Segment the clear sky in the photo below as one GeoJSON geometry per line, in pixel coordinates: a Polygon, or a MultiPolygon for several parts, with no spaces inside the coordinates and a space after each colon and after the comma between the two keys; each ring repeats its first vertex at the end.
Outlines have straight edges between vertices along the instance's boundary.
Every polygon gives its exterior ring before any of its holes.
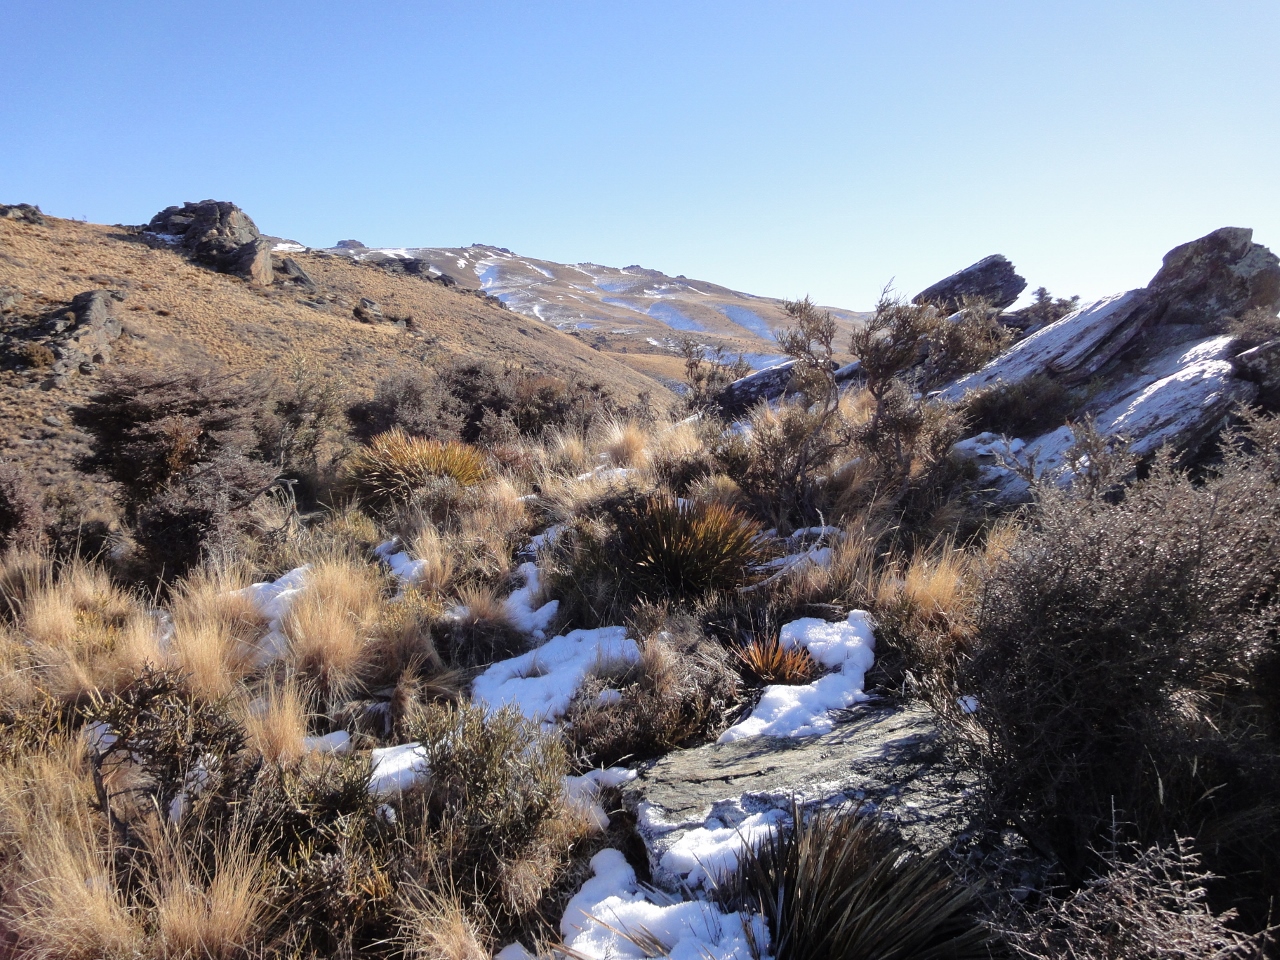
{"type": "Polygon", "coordinates": [[[240,203],[264,231],[319,246],[352,237],[372,246],[495,244],[549,260],[643,265],[756,293],[865,309],[890,278],[907,294],[992,252],[1004,252],[1033,284],[1090,297],[1146,283],[1166,249],[1223,225],[1252,226],[1257,240],[1280,250],[1280,4],[1273,0],[880,0],[873,2],[666,0],[470,0],[463,2],[328,0],[0,0],[0,202],[34,202],[52,214],[104,222],[141,223],[166,205],[211,197],[240,203]]]}

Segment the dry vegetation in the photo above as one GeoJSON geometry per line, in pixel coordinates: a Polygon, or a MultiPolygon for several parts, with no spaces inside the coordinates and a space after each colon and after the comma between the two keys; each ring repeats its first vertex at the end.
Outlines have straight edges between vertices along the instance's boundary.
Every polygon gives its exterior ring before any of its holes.
{"type": "MultiPolygon", "coordinates": [[[[830,373],[834,328],[807,300],[792,305],[786,347],[801,363],[792,399],[751,411],[747,429],[728,429],[703,402],[701,415],[567,389],[561,380],[467,363],[374,377],[362,397],[333,397],[305,376],[282,392],[235,373],[248,304],[283,299],[198,270],[122,231],[54,221],[43,243],[104,261],[166,263],[192,289],[233,298],[189,307],[192,327],[232,370],[213,376],[184,367],[98,378],[77,401],[82,463],[113,484],[109,525],[94,502],[72,506],[13,471],[0,475],[0,921],[21,956],[88,958],[486,957],[513,940],[549,952],[564,907],[607,838],[565,793],[565,776],[708,742],[741,716],[766,685],[808,683],[823,672],[811,655],[779,643],[779,627],[796,618],[870,609],[876,622],[876,694],[927,700],[947,724],[956,755],[981,777],[981,812],[963,850],[920,857],[866,810],[800,815],[723,886],[721,900],[767,917],[777,957],[1160,956],[1167,937],[1187,956],[1257,956],[1280,885],[1276,504],[1280,502],[1280,428],[1257,416],[1194,478],[1162,462],[1122,489],[1099,461],[1097,481],[1068,494],[1042,489],[1029,509],[998,515],[947,451],[966,413],[922,399],[916,357],[928,344],[938,372],[970,367],[999,346],[979,304],[964,342],[942,341],[930,310],[887,299],[855,350],[868,368],[864,386],[841,392],[830,373]],[[542,634],[621,624],[638,645],[638,661],[596,661],[557,725],[471,703],[471,681],[486,668],[539,644],[514,596],[535,558],[543,580],[524,605],[560,604],[542,634]],[[377,750],[418,742],[429,776],[371,793],[377,750]],[[1050,876],[1019,907],[1000,870],[1015,831],[1050,876]],[[99,521],[109,527],[95,551],[65,533],[99,521]],[[1141,922],[1128,940],[1115,931],[1135,909],[1141,922]]],[[[282,322],[317,325],[317,365],[347,363],[324,344],[406,336],[282,302],[282,322]]],[[[335,291],[368,275],[370,296],[413,313],[404,284],[430,285],[320,259],[306,268],[335,291]]],[[[155,319],[141,319],[121,358],[161,357],[155,319]]],[[[993,418],[1019,398],[987,397],[969,413],[993,418]]],[[[21,272],[17,241],[0,265],[21,272]]],[[[502,314],[471,299],[487,323],[502,314]]]]}

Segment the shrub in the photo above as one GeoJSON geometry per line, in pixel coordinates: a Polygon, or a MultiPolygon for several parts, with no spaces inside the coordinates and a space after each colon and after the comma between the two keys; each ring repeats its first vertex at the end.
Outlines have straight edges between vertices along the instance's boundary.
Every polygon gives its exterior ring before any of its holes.
{"type": "Polygon", "coordinates": [[[47,517],[36,487],[20,467],[10,462],[0,462],[0,549],[11,547],[28,548],[37,546],[43,540],[47,517]]]}
{"type": "Polygon", "coordinates": [[[1247,936],[1230,927],[1235,911],[1215,915],[1208,905],[1206,887],[1215,878],[1201,869],[1199,859],[1184,841],[1176,840],[1168,847],[1157,846],[1138,853],[1127,862],[1117,863],[1066,898],[1053,898],[1034,915],[1001,931],[1014,956],[1026,960],[1062,960],[1085,956],[1099,960],[1161,960],[1172,957],[1188,960],[1244,960],[1263,956],[1269,935],[1247,936]]]}
{"type": "Polygon", "coordinates": [[[721,345],[708,355],[708,347],[689,335],[683,335],[677,339],[677,347],[684,362],[685,379],[688,389],[684,395],[684,403],[687,409],[694,412],[715,410],[717,406],[717,399],[726,386],[751,372],[751,367],[741,354],[731,359],[721,345]]]}
{"type": "Polygon", "coordinates": [[[960,690],[978,696],[981,746],[1000,799],[1033,844],[1058,856],[1079,882],[1098,859],[1093,849],[1116,816],[1143,845],[1192,834],[1204,842],[1211,867],[1228,877],[1258,871],[1246,892],[1262,899],[1279,887],[1280,813],[1274,802],[1280,778],[1272,732],[1258,728],[1259,707],[1275,700],[1263,669],[1275,650],[1276,592],[1280,582],[1280,450],[1275,421],[1256,421],[1248,430],[1256,451],[1247,456],[1239,444],[1230,445],[1220,472],[1198,487],[1162,461],[1118,503],[1046,494],[1035,520],[985,578],[972,658],[961,664],[960,690]]]}
{"type": "Polygon", "coordinates": [[[642,498],[638,503],[623,505],[615,518],[617,525],[616,560],[628,586],[642,599],[682,599],[697,598],[719,590],[733,589],[750,582],[755,576],[755,568],[768,556],[759,525],[734,509],[715,503],[693,503],[662,495],[642,498]]]}
{"type": "Polygon", "coordinates": [[[226,375],[194,370],[157,371],[147,367],[121,368],[104,376],[100,390],[73,413],[74,421],[92,437],[92,451],[82,464],[88,470],[106,473],[121,485],[127,520],[135,525],[134,533],[152,573],[169,577],[180,575],[196,563],[203,552],[228,554],[250,520],[244,509],[273,484],[278,475],[276,466],[252,459],[255,445],[254,422],[265,398],[263,389],[226,375]]]}
{"type": "Polygon", "coordinates": [[[979,369],[1006,349],[1013,340],[1013,332],[999,320],[999,311],[994,309],[985,300],[966,298],[955,317],[937,317],[931,323],[927,339],[928,356],[923,368],[922,388],[926,389],[943,384],[979,369]]]}
{"type": "Polygon", "coordinates": [[[563,778],[568,771],[568,757],[561,742],[509,707],[489,715],[481,706],[436,704],[426,707],[411,729],[415,739],[421,742],[432,774],[426,792],[427,824],[451,837],[449,873],[467,895],[481,899],[496,916],[517,917],[532,909],[552,882],[555,867],[567,851],[567,843],[579,830],[564,800],[563,778]]]}
{"type": "Polygon", "coordinates": [[[347,468],[357,488],[373,505],[385,508],[395,503],[408,504],[431,480],[446,480],[465,488],[482,482],[490,473],[484,454],[472,446],[454,441],[443,442],[411,436],[397,428],[373,438],[369,446],[360,449],[347,461],[347,468]]]}
{"type": "Polygon", "coordinates": [[[31,368],[38,369],[46,369],[53,366],[57,359],[52,349],[45,344],[32,341],[26,341],[13,348],[12,353],[18,361],[31,368]]]}
{"type": "Polygon", "coordinates": [[[967,430],[974,433],[988,431],[1012,437],[1030,438],[1056,428],[1066,422],[1078,400],[1077,396],[1060,382],[1042,374],[1036,374],[1015,383],[999,383],[968,393],[961,403],[960,411],[966,422],[967,430]]]}
{"type": "Polygon", "coordinates": [[[873,957],[883,960],[989,959],[991,936],[975,917],[976,889],[959,885],[937,855],[924,856],[907,847],[873,816],[828,809],[804,817],[798,805],[792,805],[793,826],[770,835],[757,851],[747,845],[736,874],[725,883],[719,895],[729,906],[763,914],[772,934],[770,949],[777,960],[856,960],[873,957]]]}
{"type": "Polygon", "coordinates": [[[641,661],[620,676],[590,677],[573,700],[565,719],[564,732],[582,767],[629,764],[710,739],[728,725],[728,718],[738,700],[740,683],[730,666],[723,646],[705,636],[690,618],[665,619],[665,628],[650,631],[641,642],[641,661]],[[618,691],[616,695],[600,696],[606,689],[618,691]]]}
{"type": "Polygon", "coordinates": [[[749,677],[762,684],[804,685],[816,679],[820,671],[818,665],[804,647],[784,647],[775,633],[763,638],[757,637],[733,652],[742,669],[749,677]]]}
{"type": "Polygon", "coordinates": [[[399,372],[379,381],[372,398],[352,404],[345,413],[358,440],[367,443],[375,437],[398,428],[411,436],[441,438],[456,436],[461,425],[460,418],[444,408],[444,393],[438,381],[415,373],[399,372]]]}

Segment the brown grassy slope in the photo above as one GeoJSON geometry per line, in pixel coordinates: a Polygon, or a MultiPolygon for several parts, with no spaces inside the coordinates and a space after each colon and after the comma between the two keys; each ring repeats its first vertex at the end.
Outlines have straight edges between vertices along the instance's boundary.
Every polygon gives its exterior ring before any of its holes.
{"type": "MultiPolygon", "coordinates": [[[[299,359],[320,372],[343,379],[353,397],[370,393],[375,381],[390,370],[414,364],[437,366],[458,358],[507,363],[574,381],[602,382],[624,403],[648,389],[660,406],[673,399],[663,385],[551,327],[415,277],[392,276],[375,267],[321,254],[293,254],[319,286],[318,296],[283,281],[264,289],[192,264],[177,252],[122,228],[50,218],[41,226],[0,219],[0,287],[14,288],[25,296],[4,324],[63,305],[79,292],[98,287],[123,291],[127,299],[116,308],[126,331],[116,345],[116,363],[219,364],[239,371],[279,370],[299,359]],[[412,330],[357,322],[350,311],[364,296],[378,302],[387,313],[413,317],[412,330]],[[319,309],[300,302],[305,299],[325,301],[319,309]]],[[[66,426],[45,424],[46,417],[70,423],[66,411],[94,389],[94,376],[74,376],[67,388],[47,389],[47,376],[30,371],[0,370],[0,457],[22,461],[43,484],[65,476],[69,460],[84,448],[80,437],[66,426]]]]}

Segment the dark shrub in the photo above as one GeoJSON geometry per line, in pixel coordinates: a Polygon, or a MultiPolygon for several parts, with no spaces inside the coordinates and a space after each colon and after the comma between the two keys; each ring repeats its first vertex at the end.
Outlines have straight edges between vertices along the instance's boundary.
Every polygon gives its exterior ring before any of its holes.
{"type": "Polygon", "coordinates": [[[92,437],[92,453],[83,463],[88,470],[106,473],[121,485],[127,520],[136,526],[135,534],[152,573],[168,577],[180,575],[199,559],[202,548],[227,545],[245,522],[242,509],[267,490],[279,475],[276,466],[257,459],[255,424],[265,399],[264,389],[227,375],[191,370],[161,372],[146,368],[122,368],[105,376],[100,390],[73,413],[74,421],[92,437]]]}
{"type": "Polygon", "coordinates": [[[1280,890],[1280,777],[1274,728],[1259,725],[1263,707],[1277,698],[1264,676],[1276,648],[1276,589],[1280,579],[1280,433],[1274,420],[1254,421],[1248,432],[1254,453],[1231,446],[1219,473],[1198,487],[1162,461],[1118,503],[1046,494],[1034,522],[986,579],[972,658],[960,666],[960,689],[978,696],[982,750],[1005,809],[1034,845],[1057,856],[1075,879],[1083,880],[1096,862],[1095,848],[1117,817],[1143,845],[1195,835],[1214,871],[1243,881],[1245,871],[1256,871],[1243,892],[1263,900],[1280,890]]]}
{"type": "Polygon", "coordinates": [[[641,644],[641,660],[623,675],[589,679],[575,697],[566,716],[563,730],[571,746],[584,767],[631,764],[712,738],[724,728],[738,699],[739,683],[722,645],[704,636],[690,618],[680,617],[651,632],[641,644]],[[618,690],[618,697],[600,698],[604,689],[618,690]]]}
{"type": "Polygon", "coordinates": [[[922,387],[926,389],[940,385],[979,369],[1007,348],[1013,339],[1012,331],[999,321],[999,313],[985,301],[967,298],[955,317],[937,318],[931,322],[927,341],[928,355],[923,368],[922,387]]]}
{"type": "Polygon", "coordinates": [[[959,884],[938,855],[924,856],[908,847],[874,816],[839,810],[820,810],[807,817],[793,804],[792,826],[773,833],[755,852],[748,843],[736,874],[721,886],[719,897],[731,907],[763,915],[771,928],[770,952],[779,960],[909,960],[989,960],[992,937],[976,918],[977,891],[959,884]]]}
{"type": "Polygon", "coordinates": [[[988,431],[1012,437],[1030,438],[1057,428],[1066,422],[1079,399],[1074,392],[1060,382],[1041,373],[1012,384],[1000,383],[968,393],[960,405],[960,411],[966,421],[968,432],[975,433],[988,431]]]}
{"type": "Polygon", "coordinates": [[[47,519],[38,491],[33,483],[18,465],[10,462],[0,462],[0,549],[11,546],[28,547],[37,545],[43,538],[47,519]]]}

